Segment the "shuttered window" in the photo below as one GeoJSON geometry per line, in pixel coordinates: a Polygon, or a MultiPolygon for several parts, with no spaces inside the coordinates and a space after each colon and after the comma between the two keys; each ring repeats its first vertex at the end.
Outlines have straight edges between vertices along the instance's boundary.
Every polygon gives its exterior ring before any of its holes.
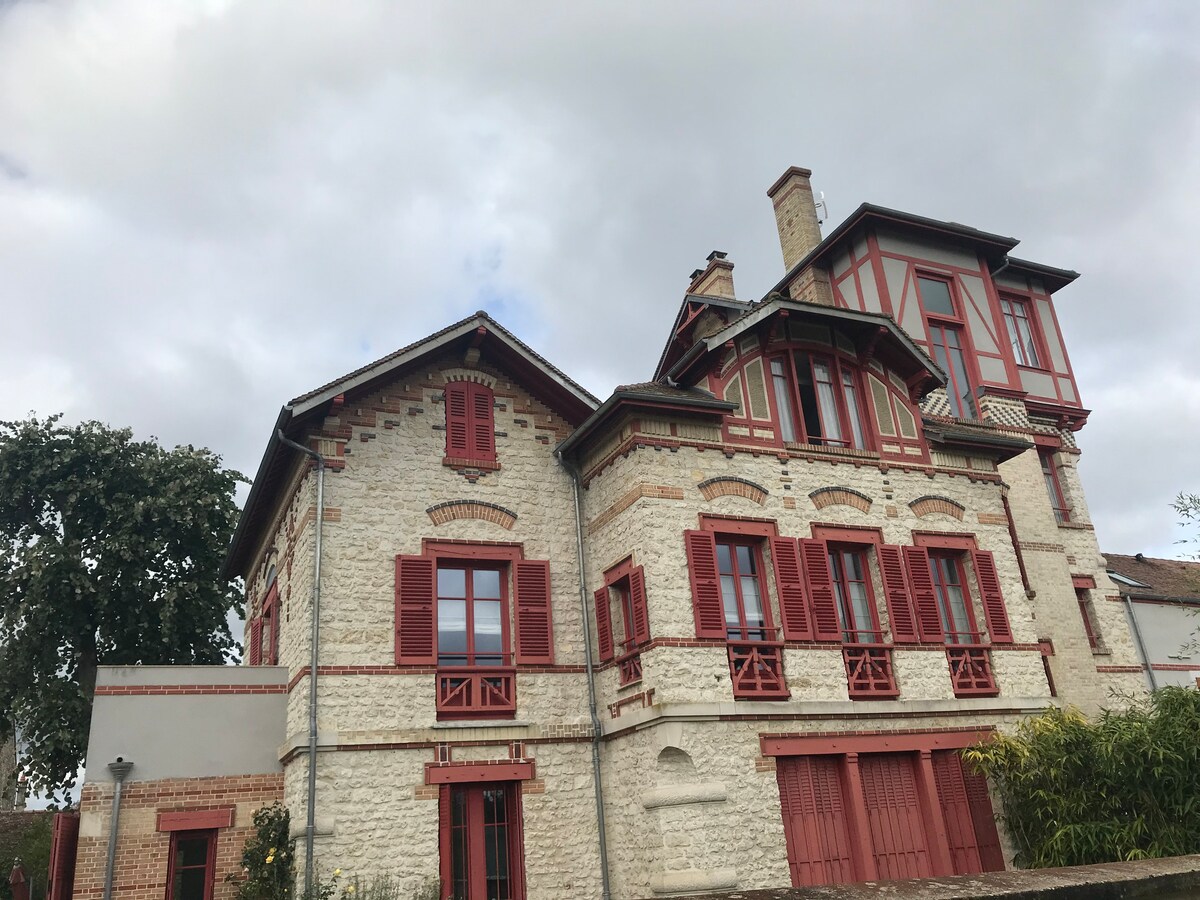
{"type": "Polygon", "coordinates": [[[463,462],[496,462],[494,410],[494,394],[486,385],[465,381],[447,383],[445,391],[446,425],[446,461],[463,462]]]}
{"type": "Polygon", "coordinates": [[[250,623],[249,629],[247,661],[249,666],[258,666],[262,664],[261,644],[262,626],[262,622],[261,618],[255,618],[250,623]]]}

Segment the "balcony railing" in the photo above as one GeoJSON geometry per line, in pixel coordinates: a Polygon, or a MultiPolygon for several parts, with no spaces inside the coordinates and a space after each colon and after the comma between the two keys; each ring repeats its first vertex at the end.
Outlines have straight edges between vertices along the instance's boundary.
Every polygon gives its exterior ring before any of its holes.
{"type": "Polygon", "coordinates": [[[772,641],[743,641],[730,638],[728,645],[728,655],[734,698],[763,700],[786,699],[791,696],[787,687],[783,667],[782,642],[772,641]]]}
{"type": "Polygon", "coordinates": [[[994,696],[999,693],[991,663],[989,646],[978,643],[959,643],[948,645],[946,649],[954,695],[958,697],[971,696],[994,696]]]}
{"type": "Polygon", "coordinates": [[[642,679],[642,664],[639,651],[633,650],[625,653],[616,659],[619,676],[619,684],[623,686],[637,682],[642,679]]]}
{"type": "Polygon", "coordinates": [[[882,633],[858,631],[854,634],[861,639],[855,642],[848,642],[843,645],[843,656],[850,699],[871,699],[896,698],[899,694],[893,667],[892,647],[881,642],[882,633]],[[875,638],[869,642],[861,641],[862,637],[875,638]]]}
{"type": "Polygon", "coordinates": [[[436,676],[436,701],[438,720],[512,717],[516,711],[515,688],[515,669],[510,666],[476,666],[472,667],[439,667],[436,676]]]}

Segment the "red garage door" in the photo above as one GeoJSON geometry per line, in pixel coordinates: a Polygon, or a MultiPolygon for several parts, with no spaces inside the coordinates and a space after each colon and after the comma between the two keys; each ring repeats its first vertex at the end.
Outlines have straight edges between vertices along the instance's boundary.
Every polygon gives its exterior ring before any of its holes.
{"type": "Polygon", "coordinates": [[[872,845],[879,879],[895,879],[925,877],[933,874],[918,792],[914,754],[896,753],[881,753],[860,755],[861,778],[872,845]]]}
{"type": "Polygon", "coordinates": [[[797,886],[854,882],[856,878],[852,862],[840,768],[841,756],[803,756],[778,759],[777,774],[781,796],[789,861],[793,884],[797,886]]]}

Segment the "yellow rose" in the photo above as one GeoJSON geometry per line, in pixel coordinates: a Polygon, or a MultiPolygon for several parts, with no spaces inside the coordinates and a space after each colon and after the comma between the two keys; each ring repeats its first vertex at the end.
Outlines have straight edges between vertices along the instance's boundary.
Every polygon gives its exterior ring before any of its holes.
{"type": "Polygon", "coordinates": [[[334,872],[333,870],[333,875],[336,877],[341,875],[343,871],[339,868],[335,868],[334,872]]]}
{"type": "Polygon", "coordinates": [[[268,855],[265,860],[266,864],[270,864],[273,863],[274,857],[273,855],[268,855]]]}

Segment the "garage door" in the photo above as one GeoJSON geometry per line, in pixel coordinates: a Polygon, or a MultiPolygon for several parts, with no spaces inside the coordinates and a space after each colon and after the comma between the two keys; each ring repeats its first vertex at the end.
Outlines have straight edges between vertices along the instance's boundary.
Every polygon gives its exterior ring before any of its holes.
{"type": "Polygon", "coordinates": [[[840,768],[841,756],[805,756],[779,759],[777,768],[792,883],[797,886],[852,882],[857,880],[852,863],[840,768]]]}
{"type": "Polygon", "coordinates": [[[918,792],[914,754],[896,753],[860,755],[861,778],[872,845],[879,879],[895,879],[926,877],[933,874],[918,792]]]}

